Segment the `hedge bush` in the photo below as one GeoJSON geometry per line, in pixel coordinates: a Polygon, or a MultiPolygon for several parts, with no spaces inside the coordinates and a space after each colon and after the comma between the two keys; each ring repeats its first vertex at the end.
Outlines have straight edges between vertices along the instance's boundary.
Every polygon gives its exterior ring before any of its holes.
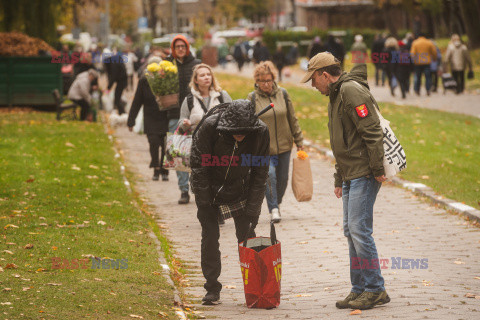
{"type": "MultiPolygon", "coordinates": [[[[275,31],[265,30],[263,33],[263,40],[271,52],[276,51],[276,45],[278,41],[290,41],[297,42],[299,46],[300,55],[305,57],[308,45],[301,45],[299,41],[306,40],[313,40],[315,36],[319,36],[324,44],[325,43],[330,32],[335,31],[345,31],[347,35],[341,37],[347,52],[349,51],[354,41],[354,36],[358,34],[362,35],[368,48],[371,48],[376,34],[385,32],[385,30],[363,29],[348,29],[344,30],[338,29],[323,30],[317,29],[313,29],[315,30],[304,32],[280,31],[275,31]]],[[[402,32],[398,32],[402,39],[406,32],[406,31],[402,32]]],[[[285,52],[289,51],[287,46],[285,52]]]]}

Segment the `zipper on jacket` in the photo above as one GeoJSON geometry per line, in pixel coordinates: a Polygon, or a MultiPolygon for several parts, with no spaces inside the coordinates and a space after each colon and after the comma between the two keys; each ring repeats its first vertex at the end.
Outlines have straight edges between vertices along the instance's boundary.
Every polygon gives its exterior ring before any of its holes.
{"type": "Polygon", "coordinates": [[[231,167],[232,162],[234,154],[236,149],[238,149],[238,141],[236,140],[234,145],[230,159],[229,165],[227,169],[227,171],[225,175],[224,181],[214,197],[213,202],[214,205],[215,203],[216,197],[217,197],[219,193],[223,188],[226,182],[230,167],[231,167]]]}

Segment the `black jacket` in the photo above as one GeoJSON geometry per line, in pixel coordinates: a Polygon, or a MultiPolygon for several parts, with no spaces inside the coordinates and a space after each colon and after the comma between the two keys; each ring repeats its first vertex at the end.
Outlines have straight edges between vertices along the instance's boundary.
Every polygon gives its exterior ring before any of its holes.
{"type": "Polygon", "coordinates": [[[118,55],[110,57],[105,60],[106,68],[108,75],[108,79],[109,81],[108,86],[108,90],[110,90],[115,82],[119,86],[127,86],[127,77],[125,65],[125,62],[122,55],[118,54],[118,55]],[[108,68],[107,66],[108,63],[108,68]]]}
{"type": "Polygon", "coordinates": [[[141,77],[138,84],[128,117],[127,126],[132,127],[135,125],[135,120],[142,105],[144,106],[144,132],[147,134],[163,134],[168,132],[168,128],[167,111],[160,111],[157,103],[146,78],[145,77],[141,77]]]}
{"type": "Polygon", "coordinates": [[[167,115],[168,119],[179,119],[180,113],[180,107],[186,96],[190,93],[190,89],[189,85],[193,73],[193,69],[196,65],[202,62],[198,59],[197,59],[190,54],[184,58],[183,64],[170,55],[165,59],[176,64],[178,69],[179,87],[179,102],[178,107],[171,109],[167,111],[167,115]]]}
{"type": "Polygon", "coordinates": [[[191,153],[191,187],[198,207],[207,207],[213,204],[233,204],[247,198],[246,214],[250,216],[259,216],[265,192],[265,185],[268,173],[268,163],[259,161],[255,166],[253,160],[249,163],[245,160],[250,156],[260,156],[264,159],[268,159],[270,142],[268,128],[255,114],[255,110],[252,104],[246,100],[238,100],[226,104],[228,106],[224,112],[211,115],[200,125],[193,137],[191,153]],[[220,165],[206,166],[205,155],[211,156],[209,164],[214,164],[213,157],[224,161],[220,165]],[[244,140],[236,144],[233,134],[246,134],[244,140]],[[231,155],[237,158],[228,169],[228,163],[231,155]],[[228,170],[228,177],[224,179],[228,170]]]}

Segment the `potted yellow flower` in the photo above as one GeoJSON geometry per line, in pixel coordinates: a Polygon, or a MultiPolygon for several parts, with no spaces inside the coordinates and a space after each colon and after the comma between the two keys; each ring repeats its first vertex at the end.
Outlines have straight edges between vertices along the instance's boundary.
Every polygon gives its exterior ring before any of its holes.
{"type": "Polygon", "coordinates": [[[179,90],[178,73],[177,67],[170,61],[163,60],[159,63],[152,63],[148,65],[145,75],[153,93],[156,97],[157,102],[159,105],[161,110],[166,110],[178,105],[178,94],[179,90]]]}

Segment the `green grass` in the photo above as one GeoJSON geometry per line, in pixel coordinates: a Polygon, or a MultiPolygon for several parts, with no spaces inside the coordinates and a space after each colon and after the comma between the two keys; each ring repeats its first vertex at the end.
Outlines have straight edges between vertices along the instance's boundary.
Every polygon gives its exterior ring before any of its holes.
{"type": "MultiPolygon", "coordinates": [[[[386,103],[379,103],[384,117],[391,121],[391,125],[405,150],[407,157],[407,169],[399,175],[410,181],[421,182],[431,187],[440,194],[480,209],[480,167],[477,162],[480,157],[480,119],[462,115],[433,110],[404,106],[398,106],[386,103]]],[[[327,108],[328,98],[313,90],[287,84],[282,84],[288,91],[293,101],[300,124],[305,136],[323,146],[330,147],[327,124],[328,120],[327,108]]],[[[253,80],[230,75],[220,74],[218,76],[221,86],[235,99],[245,98],[253,88],[253,80]]]]}
{"type": "Polygon", "coordinates": [[[0,266],[5,270],[0,273],[0,291],[3,317],[10,319],[131,319],[130,315],[138,315],[148,319],[167,317],[173,318],[173,289],[164,280],[154,243],[147,233],[159,230],[153,228],[152,219],[135,208],[135,196],[129,193],[123,183],[119,162],[114,157],[115,153],[102,125],[82,122],[56,122],[54,114],[38,113],[1,113],[0,118],[0,231],[1,239],[0,266]],[[88,260],[88,269],[52,269],[52,258],[57,257],[68,260],[81,259],[86,255],[115,259],[128,259],[128,269],[90,269],[92,263],[88,260]],[[15,270],[6,267],[10,264],[16,264],[15,270]],[[24,249],[27,244],[33,245],[32,249],[24,249]],[[97,223],[104,220],[105,225],[97,223]]]}

